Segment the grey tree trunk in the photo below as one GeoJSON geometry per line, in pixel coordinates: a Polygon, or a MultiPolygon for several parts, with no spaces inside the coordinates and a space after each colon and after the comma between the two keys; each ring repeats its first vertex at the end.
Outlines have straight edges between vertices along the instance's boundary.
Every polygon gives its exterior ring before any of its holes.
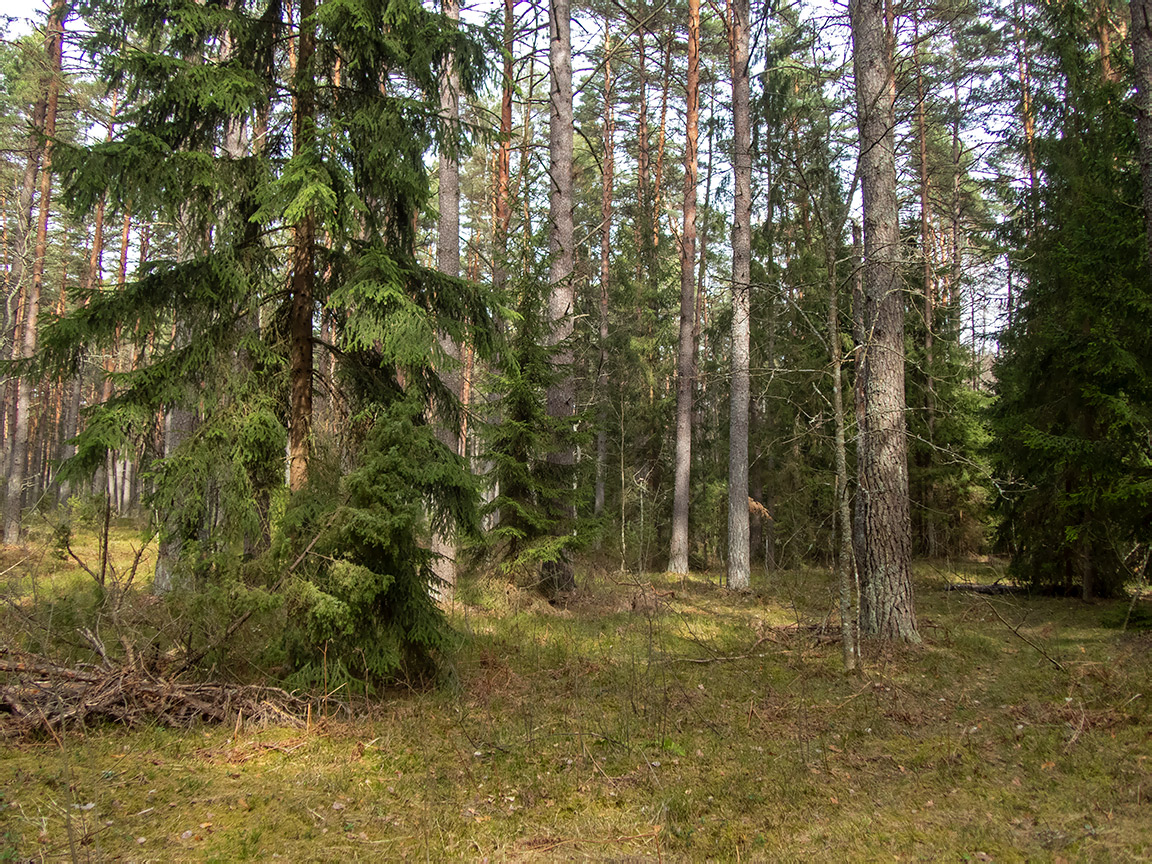
{"type": "MultiPolygon", "coordinates": [[[[442,147],[439,158],[438,208],[439,212],[437,249],[438,270],[455,278],[460,273],[460,197],[459,164],[455,153],[442,147]]],[[[433,561],[433,571],[438,580],[435,591],[440,602],[448,602],[453,598],[456,581],[456,547],[454,539],[434,530],[431,551],[437,556],[433,561]]],[[[440,90],[441,118],[454,127],[459,123],[459,77],[453,57],[449,56],[441,75],[440,90]]],[[[441,332],[438,337],[441,349],[447,357],[450,368],[440,376],[448,388],[458,395],[460,382],[457,366],[459,359],[459,348],[450,336],[441,332]]],[[[459,433],[455,424],[442,416],[437,425],[437,434],[441,441],[454,452],[459,452],[459,433]]],[[[451,21],[458,22],[460,15],[459,0],[442,0],[442,11],[451,21]]]]}
{"type": "Polygon", "coordinates": [[[668,573],[688,574],[691,451],[692,411],[694,379],[693,372],[693,340],[695,305],[696,200],[698,176],[698,131],[700,12],[699,0],[689,0],[686,149],[684,158],[685,178],[680,260],[681,266],[680,314],[677,365],[677,392],[673,514],[668,573]]]}
{"type": "MultiPolygon", "coordinates": [[[[934,344],[934,315],[936,288],[931,249],[929,180],[926,111],[924,86],[919,47],[919,28],[914,26],[913,49],[917,96],[916,116],[919,165],[920,222],[922,270],[924,285],[925,357],[924,370],[926,382],[925,393],[926,422],[930,459],[935,460],[934,443],[935,421],[934,344]]],[[[939,554],[935,509],[935,491],[933,481],[928,479],[924,488],[923,513],[925,549],[930,558],[939,554]]]]}
{"type": "Polygon", "coordinates": [[[1130,31],[1136,91],[1137,125],[1139,148],[1139,160],[1143,192],[1143,201],[1146,224],[1146,239],[1149,255],[1149,266],[1152,267],[1152,0],[1130,0],[1131,27],[1130,31]]]}
{"type": "Polygon", "coordinates": [[[733,590],[747,590],[750,583],[750,558],[748,468],[750,377],[751,159],[749,57],[749,0],[735,0],[732,4],[733,94],[734,203],[732,245],[733,305],[731,358],[728,543],[728,587],[733,590]]]}
{"type": "MultiPolygon", "coordinates": [[[[573,418],[575,414],[575,380],[571,372],[573,356],[568,340],[573,330],[574,294],[574,238],[572,173],[574,127],[573,116],[572,69],[570,28],[571,12],[570,0],[552,0],[549,11],[550,46],[549,51],[550,73],[549,171],[550,183],[549,216],[550,256],[550,292],[548,308],[552,328],[548,343],[556,347],[552,360],[565,371],[560,381],[548,389],[546,396],[548,414],[555,418],[573,418]]],[[[549,595],[576,588],[570,561],[558,560],[545,565],[542,574],[543,589],[549,595]]],[[[560,468],[575,465],[575,453],[570,446],[549,453],[548,461],[560,468]]],[[[556,509],[575,515],[571,504],[558,504],[556,509]]]]}
{"type": "Polygon", "coordinates": [[[843,395],[841,338],[839,316],[839,282],[836,257],[839,229],[833,234],[831,217],[824,217],[826,270],[828,275],[829,304],[827,324],[827,335],[830,353],[833,390],[835,489],[835,516],[838,545],[835,558],[836,573],[839,592],[842,655],[846,670],[854,670],[857,665],[857,651],[853,605],[854,581],[853,539],[846,448],[846,424],[843,395]]]}
{"type": "MultiPolygon", "coordinates": [[[[26,297],[20,357],[30,359],[36,351],[38,319],[47,248],[47,229],[51,207],[51,185],[52,138],[55,133],[60,80],[64,20],[67,5],[61,0],[56,0],[49,15],[46,39],[46,52],[49,64],[46,83],[47,99],[43,130],[46,140],[40,177],[39,215],[31,280],[26,297]]],[[[12,444],[12,465],[9,473],[4,518],[4,543],[16,544],[20,537],[22,503],[30,440],[31,401],[33,380],[26,375],[19,378],[12,444]]]]}
{"type": "MultiPolygon", "coordinates": [[[[32,234],[33,210],[37,180],[43,153],[43,142],[37,133],[29,136],[29,149],[16,206],[15,233],[11,266],[6,279],[6,319],[11,322],[11,358],[15,360],[21,357],[23,346],[21,327],[27,290],[25,279],[31,271],[29,251],[35,248],[32,234]]],[[[0,460],[0,469],[7,479],[11,469],[12,439],[15,422],[16,393],[19,381],[9,379],[4,381],[4,425],[3,454],[0,460]]],[[[30,123],[35,130],[43,129],[48,94],[44,92],[34,105],[30,123]]]]}
{"type": "Polygon", "coordinates": [[[611,261],[611,236],[614,181],[614,135],[615,131],[613,105],[614,94],[611,59],[610,24],[606,17],[605,22],[604,101],[603,126],[604,154],[602,168],[599,324],[598,392],[600,403],[596,444],[596,473],[594,497],[594,516],[603,515],[605,502],[607,446],[607,356],[610,265],[611,261]]]}
{"type": "Polygon", "coordinates": [[[862,341],[858,382],[863,421],[858,440],[857,563],[861,585],[862,633],[886,639],[918,642],[909,569],[911,542],[905,423],[903,320],[904,310],[898,269],[900,250],[894,146],[895,85],[892,28],[884,0],[850,0],[850,10],[860,151],[859,172],[863,197],[864,241],[863,289],[860,306],[862,341]]]}

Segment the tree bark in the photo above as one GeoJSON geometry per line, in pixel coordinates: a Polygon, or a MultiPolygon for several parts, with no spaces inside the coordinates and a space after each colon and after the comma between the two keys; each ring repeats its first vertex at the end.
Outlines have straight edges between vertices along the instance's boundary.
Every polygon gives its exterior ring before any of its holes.
{"type": "Polygon", "coordinates": [[[850,10],[860,151],[859,171],[863,196],[864,254],[861,328],[864,340],[860,354],[863,420],[858,446],[859,492],[857,506],[860,545],[856,557],[860,575],[862,627],[865,634],[886,639],[918,642],[909,567],[911,541],[905,428],[903,306],[899,276],[899,235],[894,146],[895,85],[892,28],[884,0],[850,0],[850,10]]]}
{"type": "Polygon", "coordinates": [[[749,0],[733,0],[731,33],[733,53],[733,132],[734,198],[732,248],[733,306],[731,368],[728,528],[728,587],[734,590],[747,590],[750,583],[750,558],[748,472],[750,373],[751,161],[749,56],[749,0]]]}
{"type": "MultiPolygon", "coordinates": [[[[857,665],[857,650],[853,609],[854,580],[853,539],[846,448],[846,422],[844,409],[841,337],[839,315],[839,282],[836,259],[839,229],[833,234],[832,218],[827,213],[823,219],[826,269],[828,276],[829,305],[827,323],[827,335],[830,353],[833,390],[835,489],[835,517],[838,545],[835,558],[836,575],[839,592],[842,656],[846,670],[854,670],[857,665]]],[[[832,190],[826,190],[825,199],[830,199],[832,190]]]]}
{"type": "MultiPolygon", "coordinates": [[[[549,203],[550,273],[549,317],[552,327],[548,343],[554,347],[553,361],[563,371],[560,380],[548,389],[546,396],[548,413],[552,418],[571,420],[575,414],[575,380],[571,368],[573,356],[569,341],[574,325],[574,239],[572,171],[574,135],[571,42],[570,34],[571,12],[570,0],[552,0],[549,11],[550,33],[550,90],[549,161],[550,195],[549,203]]],[[[549,595],[576,588],[571,563],[564,558],[546,564],[542,572],[544,590],[549,595]]],[[[547,460],[559,468],[568,469],[575,464],[575,454],[570,445],[551,451],[547,460]]],[[[570,503],[554,502],[554,510],[574,518],[574,509],[570,503]]]]}
{"type": "Polygon", "coordinates": [[[613,106],[614,95],[611,56],[611,23],[605,19],[605,37],[603,129],[604,154],[602,168],[599,328],[599,349],[597,387],[600,404],[596,440],[596,472],[594,496],[594,515],[599,517],[603,514],[605,505],[607,439],[608,335],[609,287],[611,256],[611,236],[614,181],[614,140],[615,126],[613,106]]]}
{"type": "MultiPolygon", "coordinates": [[[[50,214],[52,185],[51,166],[60,84],[64,19],[67,7],[64,0],[56,0],[49,14],[46,38],[46,52],[49,64],[46,106],[43,131],[46,141],[40,178],[39,215],[32,275],[26,299],[20,357],[29,360],[36,351],[38,318],[47,250],[47,231],[50,214]]],[[[30,440],[30,421],[33,380],[27,374],[19,379],[12,445],[12,466],[9,474],[4,519],[4,542],[12,545],[19,541],[26,465],[30,440]]]]}
{"type": "MultiPolygon", "coordinates": [[[[30,126],[34,131],[29,137],[29,149],[21,182],[16,207],[15,233],[11,266],[7,273],[5,303],[7,320],[10,324],[10,345],[5,344],[5,354],[15,360],[20,359],[23,350],[22,325],[27,294],[26,275],[30,272],[29,249],[35,247],[32,236],[33,215],[37,181],[44,152],[44,142],[38,131],[43,130],[48,101],[48,88],[44,87],[32,110],[30,126]]],[[[3,453],[0,459],[0,470],[10,479],[19,382],[15,378],[4,380],[4,426],[3,453]]]]}
{"type": "MultiPolygon", "coordinates": [[[[291,298],[289,330],[290,404],[289,437],[289,487],[292,492],[299,491],[307,484],[310,454],[313,390],[313,304],[315,272],[314,258],[316,233],[314,215],[310,213],[301,218],[293,227],[291,298]]],[[[314,0],[301,0],[299,10],[300,20],[297,50],[293,115],[293,154],[298,157],[309,144],[314,132],[315,113],[312,62],[315,46],[314,0]]]]}
{"type": "Polygon", "coordinates": [[[497,162],[495,213],[495,252],[493,266],[493,285],[498,291],[504,287],[507,274],[508,234],[511,216],[510,199],[510,167],[513,90],[514,7],[513,0],[504,0],[504,46],[505,52],[502,85],[500,124],[500,139],[497,162]]]}
{"type": "Polygon", "coordinates": [[[700,0],[689,0],[687,97],[684,199],[680,256],[681,274],[679,337],[677,363],[676,433],[672,527],[668,573],[688,574],[691,444],[693,391],[693,338],[695,303],[696,203],[698,172],[698,113],[699,91],[700,0]]]}
{"type": "MultiPolygon", "coordinates": [[[[935,458],[934,446],[935,420],[935,392],[933,355],[934,347],[934,307],[936,288],[930,249],[930,206],[926,110],[922,68],[920,58],[918,17],[914,23],[913,54],[916,82],[917,104],[916,116],[919,164],[920,240],[924,289],[924,317],[925,327],[924,346],[925,404],[929,467],[935,458]]],[[[931,558],[939,554],[935,517],[935,495],[932,481],[928,478],[923,487],[924,498],[922,502],[925,550],[931,558]]]]}
{"type": "Polygon", "coordinates": [[[1142,184],[1144,213],[1146,222],[1146,237],[1150,275],[1152,275],[1152,0],[1130,0],[1131,27],[1130,31],[1136,92],[1137,128],[1139,147],[1139,161],[1142,184]]]}
{"type": "MultiPolygon", "coordinates": [[[[459,164],[455,153],[442,147],[439,155],[437,264],[440,272],[455,277],[460,275],[460,189],[459,164]]],[[[432,539],[433,571],[438,580],[436,591],[439,602],[448,602],[453,598],[456,581],[456,546],[453,538],[434,530],[432,539]]],[[[440,80],[440,103],[441,119],[455,129],[459,122],[459,76],[453,56],[448,55],[440,80]]],[[[442,332],[438,336],[440,347],[451,367],[440,376],[448,388],[459,396],[460,378],[458,370],[459,348],[450,336],[442,332]]],[[[454,453],[459,451],[460,439],[458,427],[441,417],[437,425],[437,435],[454,453]]],[[[442,0],[442,11],[449,20],[458,23],[460,16],[459,0],[442,0]]]]}

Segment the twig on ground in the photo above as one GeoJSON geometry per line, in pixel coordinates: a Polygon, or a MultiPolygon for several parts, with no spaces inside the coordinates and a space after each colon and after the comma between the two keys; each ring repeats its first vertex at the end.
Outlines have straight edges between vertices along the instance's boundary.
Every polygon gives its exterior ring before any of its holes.
{"type": "Polygon", "coordinates": [[[982,598],[988,607],[1005,626],[1015,635],[1038,652],[1046,659],[1061,671],[1066,671],[1064,665],[1052,657],[1041,647],[1020,633],[1018,628],[1011,625],[987,599],[982,598]]]}

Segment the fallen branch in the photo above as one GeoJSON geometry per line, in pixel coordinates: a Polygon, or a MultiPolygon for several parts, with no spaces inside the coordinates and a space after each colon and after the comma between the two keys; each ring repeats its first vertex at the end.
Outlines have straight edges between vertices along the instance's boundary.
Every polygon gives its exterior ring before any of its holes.
{"type": "Polygon", "coordinates": [[[305,701],[278,688],[234,685],[215,682],[197,683],[156,676],[133,666],[92,666],[66,667],[41,656],[0,647],[0,671],[7,679],[0,687],[0,737],[16,737],[45,732],[57,737],[57,731],[95,721],[108,720],[134,726],[147,721],[180,728],[199,721],[227,722],[242,711],[248,721],[286,725],[303,725],[298,715],[304,712],[305,701]]]}
{"type": "Polygon", "coordinates": [[[1028,594],[1028,589],[1019,586],[1005,585],[998,582],[993,584],[977,583],[949,583],[944,590],[985,595],[1028,594]]]}
{"type": "Polygon", "coordinates": [[[1038,652],[1046,659],[1061,671],[1065,671],[1065,667],[1059,662],[1053,658],[1041,647],[1020,633],[1018,627],[1012,626],[986,598],[984,602],[996,616],[1010,631],[1027,644],[1038,652]]]}

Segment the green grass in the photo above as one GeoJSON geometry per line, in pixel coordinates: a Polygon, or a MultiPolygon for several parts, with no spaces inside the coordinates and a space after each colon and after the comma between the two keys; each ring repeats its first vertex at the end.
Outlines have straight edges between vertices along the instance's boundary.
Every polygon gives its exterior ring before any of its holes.
{"type": "Polygon", "coordinates": [[[986,577],[990,565],[954,567],[938,563],[917,567],[917,603],[924,646],[870,648],[863,677],[842,674],[837,643],[808,626],[834,619],[834,585],[822,570],[759,575],[752,596],[731,595],[702,573],[683,582],[658,575],[583,573],[578,595],[562,609],[493,580],[463,585],[451,616],[458,639],[440,688],[330,706],[306,729],[200,727],[192,730],[97,728],[56,740],[4,744],[0,754],[0,859],[259,861],[384,860],[877,860],[1116,861],[1152,857],[1152,738],[1149,633],[1103,625],[1127,604],[977,596],[943,591],[946,582],[986,577]]]}

